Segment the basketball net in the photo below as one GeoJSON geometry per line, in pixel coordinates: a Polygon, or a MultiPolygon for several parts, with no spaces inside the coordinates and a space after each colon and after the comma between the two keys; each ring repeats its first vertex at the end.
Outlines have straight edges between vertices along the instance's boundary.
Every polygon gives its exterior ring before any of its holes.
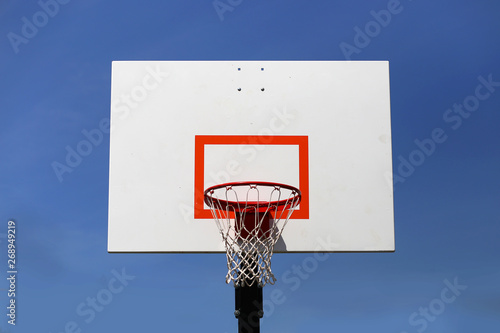
{"type": "Polygon", "coordinates": [[[205,202],[210,208],[217,226],[220,232],[226,251],[228,272],[226,276],[226,284],[233,280],[234,286],[251,286],[255,284],[262,286],[268,283],[273,284],[276,280],[271,270],[271,259],[275,245],[294,210],[300,202],[301,196],[300,191],[293,187],[281,184],[257,182],[253,183],[246,182],[244,183],[231,183],[214,186],[205,191],[205,202]]]}

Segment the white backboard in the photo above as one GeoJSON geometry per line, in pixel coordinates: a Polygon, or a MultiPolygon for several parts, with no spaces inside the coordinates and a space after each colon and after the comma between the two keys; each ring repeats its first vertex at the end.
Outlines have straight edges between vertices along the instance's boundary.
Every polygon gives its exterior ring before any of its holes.
{"type": "Polygon", "coordinates": [[[232,181],[266,181],[284,183],[300,188],[303,198],[299,209],[292,215],[274,252],[342,252],[395,251],[394,234],[389,78],[389,66],[387,61],[360,62],[328,61],[116,61],[112,67],[108,246],[108,252],[147,252],[202,253],[225,252],[219,233],[203,200],[203,190],[212,185],[232,181]]]}

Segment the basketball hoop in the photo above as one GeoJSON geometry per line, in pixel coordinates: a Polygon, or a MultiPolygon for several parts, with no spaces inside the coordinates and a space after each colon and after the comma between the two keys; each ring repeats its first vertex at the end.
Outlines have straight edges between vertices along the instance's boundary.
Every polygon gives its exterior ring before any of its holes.
{"type": "Polygon", "coordinates": [[[301,200],[301,191],[295,187],[283,184],[267,182],[234,182],[212,186],[204,191],[204,201],[210,208],[223,240],[226,249],[228,272],[226,278],[226,284],[233,280],[234,286],[250,286],[257,284],[261,287],[268,283],[273,284],[276,280],[271,270],[271,259],[275,245],[291,215],[301,200]]]}

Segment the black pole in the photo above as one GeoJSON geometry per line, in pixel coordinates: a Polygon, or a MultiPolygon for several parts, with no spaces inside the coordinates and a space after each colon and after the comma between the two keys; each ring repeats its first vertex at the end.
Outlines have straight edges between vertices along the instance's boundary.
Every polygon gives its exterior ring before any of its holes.
{"type": "Polygon", "coordinates": [[[263,316],[263,294],[262,285],[259,284],[258,273],[259,254],[254,252],[255,253],[247,253],[242,256],[246,258],[247,264],[243,268],[243,272],[240,272],[240,281],[235,287],[235,316],[238,320],[238,333],[260,333],[260,320],[263,316]]]}
{"type": "MultiPolygon", "coordinates": [[[[260,320],[263,316],[263,285],[259,283],[259,272],[260,268],[259,263],[261,253],[258,252],[258,246],[253,246],[251,251],[241,253],[239,269],[243,270],[238,272],[239,276],[238,282],[235,286],[235,316],[238,320],[238,333],[260,333],[260,320]]],[[[265,234],[269,232],[270,215],[269,211],[264,213],[250,210],[242,214],[238,214],[236,218],[236,225],[240,227],[239,237],[247,242],[254,238],[266,237],[265,234]],[[259,221],[265,221],[260,224],[259,221]]]]}
{"type": "Polygon", "coordinates": [[[235,286],[235,316],[238,320],[238,333],[260,333],[260,320],[263,316],[263,288],[261,287],[256,282],[251,286],[235,286]]]}

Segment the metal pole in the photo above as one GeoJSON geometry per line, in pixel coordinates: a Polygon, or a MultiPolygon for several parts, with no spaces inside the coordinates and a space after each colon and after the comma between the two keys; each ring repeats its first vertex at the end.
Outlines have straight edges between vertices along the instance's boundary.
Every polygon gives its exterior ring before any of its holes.
{"type": "Polygon", "coordinates": [[[260,333],[260,320],[263,316],[263,288],[256,283],[251,286],[235,286],[235,316],[238,320],[238,333],[260,333]]]}
{"type": "MultiPolygon", "coordinates": [[[[263,316],[263,289],[258,280],[258,278],[253,279],[241,278],[240,283],[235,286],[235,316],[238,320],[238,333],[260,333],[260,320],[263,316]]],[[[244,256],[249,261],[244,269],[243,276],[256,276],[258,272],[258,266],[259,254],[254,252],[255,253],[248,253],[244,256]]]]}
{"type": "MultiPolygon", "coordinates": [[[[242,254],[246,265],[240,268],[244,271],[240,272],[240,282],[235,287],[235,316],[238,320],[238,333],[260,333],[260,320],[263,316],[263,285],[259,283],[258,272],[259,274],[259,257],[258,246],[252,246],[250,252],[242,254]]],[[[245,214],[236,217],[241,229],[239,235],[246,240],[249,237],[265,237],[265,233],[269,231],[270,212],[261,213],[256,211],[246,211],[245,214]],[[266,221],[261,223],[258,221],[266,221]]]]}

